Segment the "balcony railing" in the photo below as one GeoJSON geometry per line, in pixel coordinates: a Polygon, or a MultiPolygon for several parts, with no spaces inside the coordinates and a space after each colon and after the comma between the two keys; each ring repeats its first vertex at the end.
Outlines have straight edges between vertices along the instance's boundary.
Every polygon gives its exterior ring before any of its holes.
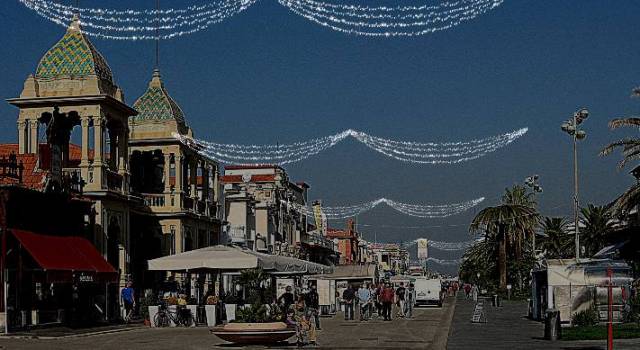
{"type": "Polygon", "coordinates": [[[203,201],[198,200],[197,199],[196,204],[197,213],[202,215],[206,215],[206,211],[207,207],[206,203],[203,201]]]}
{"type": "Polygon", "coordinates": [[[146,206],[153,207],[164,207],[165,205],[165,198],[164,194],[142,194],[143,199],[146,206]]]}
{"type": "Polygon", "coordinates": [[[189,210],[193,211],[194,207],[194,199],[185,195],[184,197],[183,195],[183,209],[189,210]]]}
{"type": "Polygon", "coordinates": [[[64,168],[62,174],[63,178],[63,182],[62,186],[64,191],[67,191],[71,193],[77,193],[82,194],[84,186],[86,183],[82,178],[80,169],[76,168],[64,168]]]}
{"type": "Polygon", "coordinates": [[[334,244],[333,241],[317,233],[313,232],[308,232],[307,234],[302,236],[302,242],[307,244],[310,245],[322,247],[328,249],[333,249],[334,244]]]}
{"type": "Polygon", "coordinates": [[[230,226],[227,231],[227,235],[231,243],[245,243],[247,240],[246,234],[246,230],[245,226],[230,226]]]}
{"type": "Polygon", "coordinates": [[[122,192],[123,176],[113,171],[108,169],[104,169],[104,178],[106,179],[107,189],[119,192],[122,192]]]}

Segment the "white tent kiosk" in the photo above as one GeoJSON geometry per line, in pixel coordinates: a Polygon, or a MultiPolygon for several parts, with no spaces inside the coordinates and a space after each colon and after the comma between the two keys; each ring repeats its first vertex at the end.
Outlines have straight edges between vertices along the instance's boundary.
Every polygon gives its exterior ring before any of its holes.
{"type": "MultiPolygon", "coordinates": [[[[182,253],[149,260],[148,265],[149,270],[154,271],[189,272],[195,273],[216,271],[228,275],[239,274],[239,271],[246,269],[261,268],[270,275],[279,276],[285,276],[319,274],[331,273],[334,269],[331,267],[295,258],[260,253],[234,246],[217,245],[189,251],[182,253]]],[[[231,286],[227,285],[223,288],[228,291],[231,286]]]]}
{"type": "Polygon", "coordinates": [[[631,269],[624,261],[604,259],[581,259],[577,261],[573,259],[548,259],[541,268],[532,271],[532,318],[539,320],[543,318],[545,310],[553,308],[559,310],[562,323],[570,322],[573,314],[594,307],[601,311],[601,318],[606,316],[606,312],[602,313],[607,302],[607,291],[606,286],[608,282],[607,271],[610,267],[613,274],[614,318],[619,317],[622,305],[623,288],[628,288],[632,281],[631,269]]]}
{"type": "Polygon", "coordinates": [[[289,257],[265,254],[233,246],[226,246],[218,245],[194,250],[174,255],[148,260],[149,270],[156,271],[188,271],[211,270],[238,270],[254,268],[260,268],[273,274],[318,274],[329,273],[333,270],[331,267],[295,258],[289,257]]]}

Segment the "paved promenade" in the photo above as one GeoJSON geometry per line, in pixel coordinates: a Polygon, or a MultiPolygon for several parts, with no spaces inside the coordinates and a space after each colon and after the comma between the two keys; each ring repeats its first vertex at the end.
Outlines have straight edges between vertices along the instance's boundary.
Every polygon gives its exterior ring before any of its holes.
{"type": "MultiPolygon", "coordinates": [[[[474,307],[473,300],[465,300],[462,292],[458,297],[447,350],[501,349],[528,349],[563,350],[584,349],[593,350],[606,349],[606,341],[561,341],[552,342],[543,339],[545,324],[529,320],[526,316],[528,311],[526,302],[518,302],[504,301],[502,308],[491,307],[490,301],[485,307],[488,322],[484,324],[474,324],[470,322],[474,307]]],[[[615,340],[614,349],[619,350],[640,349],[640,340],[636,339],[629,340],[615,340]]]]}
{"type": "MultiPolygon", "coordinates": [[[[342,314],[329,318],[321,318],[322,331],[318,333],[318,349],[425,349],[444,350],[449,332],[450,319],[453,315],[454,305],[452,298],[441,308],[424,308],[416,309],[414,318],[410,319],[397,318],[390,322],[375,320],[365,322],[345,321],[342,314]]],[[[153,329],[140,327],[123,331],[105,334],[50,339],[34,338],[4,338],[0,336],[0,349],[42,350],[75,349],[107,350],[134,349],[152,350],[169,349],[199,350],[204,349],[234,349],[241,348],[227,344],[209,333],[207,327],[189,328],[175,328],[153,329]]],[[[295,349],[294,345],[284,343],[268,348],[277,349],[295,349]]],[[[264,349],[266,346],[256,346],[249,349],[264,349]]]]}

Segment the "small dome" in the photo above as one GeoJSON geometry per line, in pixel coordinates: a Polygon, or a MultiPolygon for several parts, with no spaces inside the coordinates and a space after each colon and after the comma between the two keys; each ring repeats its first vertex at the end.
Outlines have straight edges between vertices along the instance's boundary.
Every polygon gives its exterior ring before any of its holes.
{"type": "Polygon", "coordinates": [[[183,113],[181,109],[168,93],[164,87],[159,70],[154,70],[152,79],[146,92],[135,101],[133,108],[138,111],[138,115],[132,118],[135,122],[150,121],[175,120],[182,131],[187,129],[183,113]]]}
{"type": "Polygon", "coordinates": [[[52,79],[63,77],[84,77],[93,75],[113,85],[113,78],[111,70],[103,57],[88,39],[82,31],[78,17],[75,15],[64,36],[50,49],[45,54],[39,62],[36,73],[36,78],[52,79]]]}

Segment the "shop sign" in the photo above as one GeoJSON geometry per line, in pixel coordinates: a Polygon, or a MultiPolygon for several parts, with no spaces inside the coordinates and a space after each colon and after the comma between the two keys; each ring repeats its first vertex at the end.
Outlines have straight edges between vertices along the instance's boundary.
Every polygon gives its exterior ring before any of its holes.
{"type": "Polygon", "coordinates": [[[81,274],[77,276],[78,280],[78,282],[85,283],[94,282],[94,279],[92,275],[85,274],[81,274]]]}

